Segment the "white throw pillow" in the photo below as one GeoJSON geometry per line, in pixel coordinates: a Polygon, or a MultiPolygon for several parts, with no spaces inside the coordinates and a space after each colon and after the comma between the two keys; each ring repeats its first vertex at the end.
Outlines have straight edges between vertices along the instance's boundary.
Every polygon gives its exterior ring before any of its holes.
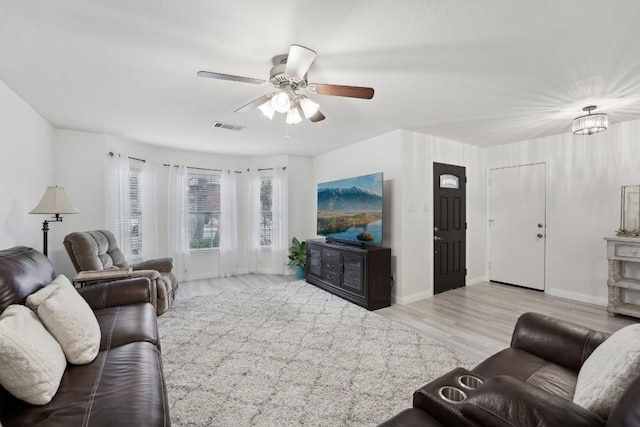
{"type": "Polygon", "coordinates": [[[73,364],[87,364],[94,360],[98,353],[101,339],[100,328],[94,313],[88,304],[76,290],[68,279],[61,274],[49,285],[27,297],[26,305],[36,311],[41,321],[60,344],[68,361],[73,364]]]}
{"type": "Polygon", "coordinates": [[[49,403],[57,391],[67,364],[64,354],[60,346],[53,336],[47,331],[34,312],[21,305],[9,305],[0,317],[0,384],[14,396],[31,404],[42,405],[49,403]]]}
{"type": "Polygon", "coordinates": [[[599,346],[593,352],[584,363],[578,375],[573,402],[600,415],[603,419],[607,419],[614,404],[633,380],[640,374],[640,324],[633,324],[618,330],[599,346]]]}

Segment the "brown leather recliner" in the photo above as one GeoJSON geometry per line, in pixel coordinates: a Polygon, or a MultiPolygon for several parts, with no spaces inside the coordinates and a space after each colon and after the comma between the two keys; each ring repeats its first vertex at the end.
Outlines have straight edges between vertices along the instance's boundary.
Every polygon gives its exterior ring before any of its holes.
{"type": "MultiPolygon", "coordinates": [[[[119,269],[128,269],[132,271],[123,271],[121,277],[148,277],[152,283],[152,302],[158,315],[162,314],[173,304],[178,288],[178,282],[176,276],[172,273],[173,263],[171,258],[162,258],[144,261],[130,266],[118,246],[114,234],[107,230],[94,230],[96,231],[75,232],[65,236],[64,245],[77,272],[97,271],[119,269]]],[[[113,280],[114,275],[108,277],[113,280]]]]}
{"type": "Polygon", "coordinates": [[[404,410],[377,427],[438,427],[442,426],[531,427],[581,426],[608,427],[625,427],[640,426],[640,373],[619,398],[606,421],[596,414],[572,402],[577,378],[582,365],[592,352],[610,336],[607,334],[537,313],[525,313],[519,319],[514,330],[510,347],[491,356],[471,370],[457,368],[425,385],[413,393],[413,408],[404,410]],[[485,382],[467,388],[460,381],[465,376],[473,376],[485,382]],[[461,390],[464,394],[451,391],[451,387],[461,390]]]}

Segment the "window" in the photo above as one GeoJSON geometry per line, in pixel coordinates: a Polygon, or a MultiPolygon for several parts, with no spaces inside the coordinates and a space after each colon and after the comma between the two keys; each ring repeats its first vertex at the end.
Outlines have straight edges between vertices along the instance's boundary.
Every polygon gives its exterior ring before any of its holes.
{"type": "Polygon", "coordinates": [[[457,176],[449,174],[442,174],[444,175],[440,175],[440,188],[458,189],[459,187],[459,179],[457,176]]]}
{"type": "Polygon", "coordinates": [[[129,219],[125,221],[124,225],[130,236],[130,240],[131,244],[130,248],[131,254],[134,259],[142,257],[142,209],[141,186],[141,177],[142,171],[140,161],[131,160],[129,168],[129,207],[130,211],[129,219]]]}
{"type": "Polygon", "coordinates": [[[270,247],[272,243],[273,223],[272,200],[272,180],[271,176],[261,176],[260,199],[260,230],[259,228],[261,246],[266,247],[270,247]]]}
{"type": "Polygon", "coordinates": [[[219,244],[220,214],[220,179],[219,175],[196,173],[189,173],[189,210],[190,240],[190,246],[191,250],[198,250],[218,248],[219,244]]]}

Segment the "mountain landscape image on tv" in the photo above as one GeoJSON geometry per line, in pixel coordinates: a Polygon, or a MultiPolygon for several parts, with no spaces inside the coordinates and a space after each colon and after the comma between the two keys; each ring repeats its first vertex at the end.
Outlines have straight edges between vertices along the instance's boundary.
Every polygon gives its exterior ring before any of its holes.
{"type": "Polygon", "coordinates": [[[317,218],[317,234],[335,239],[377,244],[382,244],[383,173],[377,173],[318,184],[317,203],[318,207],[317,218]]]}

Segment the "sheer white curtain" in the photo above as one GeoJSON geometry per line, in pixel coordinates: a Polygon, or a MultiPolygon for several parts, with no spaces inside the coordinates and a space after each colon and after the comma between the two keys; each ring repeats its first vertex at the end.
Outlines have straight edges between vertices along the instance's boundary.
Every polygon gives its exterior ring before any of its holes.
{"type": "Polygon", "coordinates": [[[106,220],[107,229],[113,232],[120,248],[128,262],[132,262],[131,239],[131,234],[128,227],[130,215],[129,172],[129,156],[116,154],[109,157],[107,167],[106,186],[105,190],[106,220]]]}
{"type": "Polygon", "coordinates": [[[247,205],[249,209],[247,233],[248,235],[248,250],[247,257],[248,271],[251,273],[259,273],[259,257],[261,249],[260,235],[261,207],[260,193],[261,189],[261,173],[256,169],[249,171],[249,182],[248,201],[247,205]]]}
{"type": "Polygon", "coordinates": [[[271,249],[271,270],[272,274],[284,274],[288,258],[287,257],[289,244],[288,229],[288,182],[286,169],[282,167],[274,167],[272,178],[272,205],[273,225],[271,249]]]}
{"type": "Polygon", "coordinates": [[[220,277],[229,277],[237,274],[238,252],[237,225],[237,189],[235,172],[227,170],[221,173],[220,182],[220,240],[219,273],[220,277]]]}
{"type": "Polygon", "coordinates": [[[156,196],[157,192],[156,181],[158,173],[157,168],[159,166],[148,160],[142,163],[141,168],[142,224],[142,255],[143,259],[151,259],[159,256],[158,239],[158,223],[157,219],[158,213],[156,196]]]}
{"type": "Polygon", "coordinates": [[[174,266],[173,271],[180,281],[189,280],[190,258],[190,235],[188,179],[188,172],[186,167],[182,166],[170,166],[168,177],[168,195],[167,218],[167,255],[173,259],[174,266]]]}

